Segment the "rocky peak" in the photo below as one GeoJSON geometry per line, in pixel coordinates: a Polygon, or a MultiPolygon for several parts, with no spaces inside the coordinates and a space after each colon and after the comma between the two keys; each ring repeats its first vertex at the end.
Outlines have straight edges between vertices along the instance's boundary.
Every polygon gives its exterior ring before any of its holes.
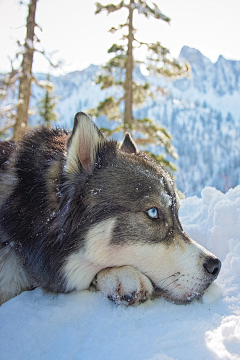
{"type": "Polygon", "coordinates": [[[187,46],[183,46],[180,53],[179,58],[183,60],[187,60],[192,66],[195,66],[202,69],[207,65],[208,65],[212,64],[210,60],[203,55],[200,51],[194,48],[191,48],[187,46]]]}

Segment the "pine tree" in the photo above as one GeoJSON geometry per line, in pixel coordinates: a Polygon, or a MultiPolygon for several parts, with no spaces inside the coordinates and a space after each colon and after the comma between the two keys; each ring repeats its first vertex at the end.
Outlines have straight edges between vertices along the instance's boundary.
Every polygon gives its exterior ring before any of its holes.
{"type": "Polygon", "coordinates": [[[26,30],[26,35],[24,47],[24,51],[22,55],[21,71],[21,75],[19,79],[19,85],[18,98],[20,102],[17,107],[17,116],[16,121],[14,127],[14,139],[19,140],[25,131],[28,125],[28,114],[29,104],[31,92],[32,72],[32,68],[34,51],[34,43],[35,31],[34,31],[36,24],[35,20],[37,0],[30,0],[29,6],[29,10],[27,18],[26,30]]]}
{"type": "MultiPolygon", "coordinates": [[[[147,43],[137,40],[136,35],[136,30],[133,26],[133,17],[135,9],[140,14],[144,15],[148,18],[152,17],[169,23],[171,19],[162,13],[156,4],[150,6],[146,1],[138,0],[130,0],[129,4],[122,1],[116,5],[112,4],[104,5],[96,2],[96,14],[106,11],[109,14],[124,8],[128,9],[128,17],[126,23],[118,25],[118,28],[112,27],[109,31],[112,33],[125,28],[128,30],[128,34],[122,36],[123,44],[113,44],[107,52],[115,55],[102,67],[102,71],[95,82],[101,85],[101,89],[109,88],[113,86],[120,87],[123,91],[124,95],[118,99],[112,96],[99,103],[96,109],[89,110],[92,116],[106,115],[109,120],[119,121],[120,125],[113,130],[106,129],[102,129],[107,136],[120,131],[134,133],[136,143],[145,146],[149,144],[164,146],[166,153],[177,159],[176,151],[171,143],[172,138],[169,132],[165,128],[160,127],[149,118],[139,119],[134,118],[133,113],[133,107],[137,107],[144,103],[148,97],[154,98],[154,94],[151,90],[148,81],[144,84],[140,84],[134,81],[133,76],[134,67],[138,64],[144,63],[150,74],[156,74],[171,78],[176,78],[188,75],[189,67],[187,63],[183,64],[170,56],[169,50],[162,46],[160,42],[152,43],[147,43]],[[147,54],[146,61],[136,61],[134,58],[134,49],[143,46],[147,47],[147,54]],[[124,106],[124,112],[119,111],[124,106]]],[[[165,155],[157,156],[150,153],[154,158],[174,170],[176,169],[171,162],[166,161],[165,155]]],[[[157,88],[158,91],[163,89],[157,88]]]]}
{"type": "Polygon", "coordinates": [[[47,77],[47,81],[45,86],[46,88],[45,94],[43,98],[40,101],[37,107],[37,111],[41,119],[44,124],[45,125],[49,127],[51,126],[51,122],[53,122],[57,120],[57,116],[55,112],[54,111],[56,106],[57,100],[57,98],[54,93],[54,89],[51,82],[50,81],[50,76],[48,73],[47,77]]]}
{"type": "Polygon", "coordinates": [[[47,59],[51,66],[56,67],[60,64],[54,65],[45,50],[39,48],[40,41],[35,32],[36,27],[43,31],[36,23],[35,19],[36,15],[37,0],[29,0],[28,9],[28,14],[26,22],[26,35],[24,44],[22,44],[18,41],[19,50],[16,54],[16,60],[21,59],[20,65],[16,68],[13,67],[13,61],[11,61],[11,66],[12,68],[10,72],[2,76],[0,80],[0,92],[4,95],[1,102],[0,113],[0,134],[4,133],[9,129],[13,128],[13,140],[19,140],[24,133],[28,130],[29,106],[31,94],[31,86],[33,82],[42,87],[45,86],[39,82],[34,77],[32,73],[33,58],[35,52],[41,53],[47,59]],[[13,99],[15,99],[15,93],[18,92],[18,99],[12,101],[11,105],[4,106],[4,99],[8,102],[12,91],[13,99]]]}

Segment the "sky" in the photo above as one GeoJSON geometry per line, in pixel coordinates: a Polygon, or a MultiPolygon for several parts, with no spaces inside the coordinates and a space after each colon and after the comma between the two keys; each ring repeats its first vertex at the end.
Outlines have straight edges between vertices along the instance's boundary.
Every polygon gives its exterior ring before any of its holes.
{"type": "MultiPolygon", "coordinates": [[[[240,48],[239,44],[240,32],[239,16],[240,12],[240,0],[154,0],[163,13],[171,18],[170,25],[162,21],[151,18],[147,20],[143,15],[139,15],[134,11],[134,25],[137,30],[137,39],[146,42],[160,41],[162,45],[168,48],[174,57],[178,57],[182,46],[186,45],[198,49],[213,62],[217,61],[219,55],[223,55],[226,59],[240,60],[240,48]]],[[[125,9],[108,15],[104,12],[95,16],[95,0],[39,0],[37,6],[36,22],[42,27],[43,33],[37,28],[37,34],[41,41],[41,46],[48,52],[55,52],[53,60],[63,60],[63,65],[59,71],[64,73],[85,68],[91,64],[103,64],[109,59],[108,48],[119,40],[121,34],[117,33],[113,35],[107,31],[112,27],[125,22],[127,13],[125,9]]],[[[13,59],[14,55],[17,50],[16,40],[24,41],[25,33],[25,21],[28,9],[26,5],[29,1],[25,0],[25,5],[19,6],[19,0],[0,0],[0,72],[7,71],[11,68],[9,58],[13,59]]],[[[50,72],[49,65],[42,55],[35,53],[33,71],[38,72],[50,72]]],[[[121,0],[102,0],[102,4],[117,3],[121,0]]],[[[137,56],[144,57],[144,49],[137,56]]]]}

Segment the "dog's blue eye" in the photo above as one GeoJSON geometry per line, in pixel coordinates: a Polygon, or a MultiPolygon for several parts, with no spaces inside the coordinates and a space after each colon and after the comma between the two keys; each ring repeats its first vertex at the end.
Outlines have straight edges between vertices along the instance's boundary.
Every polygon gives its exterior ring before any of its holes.
{"type": "Polygon", "coordinates": [[[156,208],[152,208],[148,210],[147,209],[147,213],[149,217],[154,218],[158,218],[158,210],[156,208]]]}

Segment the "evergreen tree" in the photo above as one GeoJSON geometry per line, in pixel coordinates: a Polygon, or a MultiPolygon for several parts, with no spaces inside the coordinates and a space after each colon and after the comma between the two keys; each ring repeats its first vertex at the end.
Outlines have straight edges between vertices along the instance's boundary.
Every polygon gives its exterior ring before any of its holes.
{"type": "Polygon", "coordinates": [[[19,85],[18,98],[20,101],[17,107],[17,114],[16,121],[14,125],[14,139],[18,141],[26,130],[25,128],[28,126],[28,113],[30,97],[31,93],[32,69],[34,50],[34,46],[35,28],[36,24],[35,20],[37,0],[30,0],[29,6],[29,10],[27,18],[26,31],[26,35],[24,47],[24,51],[22,54],[22,62],[20,67],[21,71],[21,75],[19,78],[19,85]]]}
{"type": "Polygon", "coordinates": [[[57,120],[57,116],[55,112],[54,111],[56,106],[57,98],[54,93],[54,89],[52,85],[52,83],[50,83],[50,76],[48,73],[47,79],[46,86],[45,84],[46,89],[44,97],[41,99],[37,107],[37,111],[44,124],[45,125],[49,127],[51,126],[51,122],[53,122],[57,120]]]}
{"type": "MultiPolygon", "coordinates": [[[[144,146],[151,144],[159,145],[165,148],[166,153],[170,154],[173,158],[177,158],[177,154],[171,142],[172,137],[166,129],[157,125],[150,118],[138,119],[134,118],[133,113],[133,107],[139,106],[145,102],[148,97],[154,98],[154,94],[150,89],[150,83],[140,84],[134,81],[133,76],[133,71],[136,64],[144,63],[150,74],[156,74],[171,78],[175,78],[184,76],[188,73],[189,68],[187,63],[183,64],[170,56],[169,50],[162,46],[160,42],[152,43],[147,43],[137,40],[136,35],[136,30],[133,26],[133,17],[135,10],[140,14],[144,15],[148,18],[152,17],[163,21],[169,23],[170,19],[161,12],[156,4],[148,5],[146,1],[138,0],[131,0],[128,4],[123,0],[118,5],[110,4],[105,6],[96,2],[96,14],[106,11],[109,14],[124,8],[128,10],[128,17],[126,23],[118,25],[118,28],[112,27],[109,31],[112,33],[125,28],[128,30],[128,34],[122,36],[123,44],[113,44],[107,52],[115,55],[102,67],[102,71],[95,82],[101,85],[101,89],[105,89],[114,86],[122,88],[125,95],[118,99],[112,96],[107,98],[94,109],[89,111],[92,116],[106,115],[108,119],[122,122],[114,130],[102,129],[108,136],[120,131],[134,133],[134,137],[137,144],[144,146]],[[145,45],[148,54],[145,61],[137,61],[134,57],[134,49],[145,45]],[[124,103],[124,110],[121,114],[121,109],[124,103]]],[[[157,157],[151,154],[157,160],[175,170],[173,163],[165,161],[165,155],[157,157]]]]}
{"type": "Polygon", "coordinates": [[[58,66],[59,64],[54,65],[51,61],[45,50],[39,48],[40,41],[35,32],[36,27],[43,31],[36,23],[35,19],[36,15],[37,0],[29,0],[28,9],[28,13],[26,21],[26,35],[24,44],[21,44],[18,40],[19,50],[16,55],[16,60],[21,59],[18,68],[13,68],[13,60],[11,63],[12,68],[10,72],[2,76],[0,80],[0,92],[4,94],[4,97],[1,102],[0,113],[0,133],[5,133],[8,129],[13,128],[13,140],[19,140],[23,134],[27,131],[28,127],[29,107],[31,92],[31,84],[34,82],[41,87],[45,87],[35,79],[32,73],[33,58],[35,52],[41,53],[49,62],[54,67],[58,66]],[[18,97],[17,101],[13,100],[11,105],[5,106],[4,103],[5,98],[9,103],[10,93],[11,90],[13,94],[18,93],[18,97]]]}

